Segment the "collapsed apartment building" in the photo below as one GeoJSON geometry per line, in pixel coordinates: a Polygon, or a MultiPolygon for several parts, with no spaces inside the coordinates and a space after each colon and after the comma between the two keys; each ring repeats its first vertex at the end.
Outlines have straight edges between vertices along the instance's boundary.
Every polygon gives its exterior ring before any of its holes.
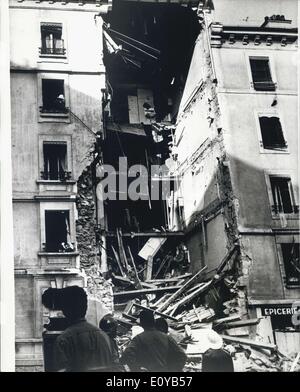
{"type": "MultiPolygon", "coordinates": [[[[16,290],[16,333],[17,369],[42,369],[42,331],[50,313],[41,304],[41,293],[50,286],[59,288],[75,284],[86,287],[89,294],[89,318],[96,324],[105,313],[114,312],[122,314],[119,320],[124,332],[136,324],[136,309],[150,308],[167,319],[175,330],[186,333],[185,343],[192,339],[192,329],[207,325],[222,333],[227,344],[269,351],[272,359],[278,347],[282,359],[297,354],[300,346],[297,313],[300,295],[298,206],[297,127],[297,19],[297,3],[292,0],[264,1],[263,5],[254,0],[245,0],[237,7],[235,0],[197,1],[93,1],[41,2],[11,0],[11,52],[13,184],[16,290]],[[113,176],[113,186],[106,200],[105,174],[113,176]],[[129,196],[129,188],[137,190],[139,197],[132,200],[129,196]],[[151,172],[154,165],[160,168],[158,172],[151,172]],[[108,166],[111,173],[103,173],[108,166]]],[[[279,364],[260,357],[259,361],[270,369],[283,369],[279,364]]],[[[197,357],[193,344],[190,349],[192,360],[197,357]]]]}

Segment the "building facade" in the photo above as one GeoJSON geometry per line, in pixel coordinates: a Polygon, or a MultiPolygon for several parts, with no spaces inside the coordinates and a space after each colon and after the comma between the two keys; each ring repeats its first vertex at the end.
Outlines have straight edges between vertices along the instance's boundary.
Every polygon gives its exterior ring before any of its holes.
{"type": "Polygon", "coordinates": [[[43,363],[42,352],[42,338],[43,324],[47,322],[48,313],[41,303],[41,293],[49,286],[60,288],[71,284],[86,285],[84,271],[81,267],[77,239],[76,221],[78,217],[77,203],[78,199],[77,180],[94,159],[95,143],[102,130],[102,95],[105,88],[105,69],[103,63],[102,30],[102,17],[109,9],[109,2],[87,1],[50,2],[38,1],[21,1],[11,0],[10,5],[10,22],[11,100],[12,122],[13,190],[16,315],[16,366],[18,370],[40,369],[43,363]]]}
{"type": "Polygon", "coordinates": [[[184,229],[193,271],[205,265],[213,272],[229,249],[239,245],[240,251],[237,263],[238,285],[242,290],[240,294],[240,312],[260,319],[259,325],[249,331],[238,331],[236,335],[249,335],[255,338],[276,343],[282,353],[295,354],[298,350],[300,342],[299,324],[293,315],[299,305],[300,291],[299,238],[299,204],[297,70],[297,1],[239,1],[218,1],[199,3],[198,14],[201,30],[195,44],[194,52],[177,119],[173,151],[179,183],[176,193],[177,207],[174,211],[173,229],[184,229]]]}

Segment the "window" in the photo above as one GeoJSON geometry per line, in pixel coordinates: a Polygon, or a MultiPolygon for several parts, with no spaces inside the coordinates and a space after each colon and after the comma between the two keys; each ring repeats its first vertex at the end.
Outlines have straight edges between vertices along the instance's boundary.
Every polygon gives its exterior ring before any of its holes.
{"type": "Polygon", "coordinates": [[[45,251],[48,252],[74,252],[74,247],[71,241],[70,233],[69,216],[69,210],[45,210],[45,232],[46,236],[45,251]]]}
{"type": "Polygon", "coordinates": [[[111,105],[112,116],[114,121],[120,123],[141,124],[139,123],[149,124],[151,123],[151,119],[155,119],[155,115],[152,91],[146,89],[138,88],[132,87],[134,88],[120,88],[114,95],[111,105]]]}
{"type": "Polygon", "coordinates": [[[291,182],[291,179],[287,177],[271,176],[270,177],[271,189],[272,193],[273,201],[272,209],[275,214],[284,213],[298,213],[298,206],[294,205],[293,200],[293,194],[291,182]]]}
{"type": "Polygon", "coordinates": [[[42,179],[47,180],[58,180],[63,181],[67,180],[71,178],[71,172],[67,171],[67,143],[59,142],[43,142],[43,157],[44,169],[41,173],[42,179]]]}
{"type": "Polygon", "coordinates": [[[40,53],[43,55],[65,55],[64,41],[62,38],[62,23],[41,23],[41,44],[40,53]]]}
{"type": "Polygon", "coordinates": [[[42,79],[42,107],[40,108],[42,113],[67,113],[67,109],[65,103],[64,80],[56,79],[42,79]]]}
{"type": "Polygon", "coordinates": [[[260,127],[261,131],[263,148],[273,150],[279,149],[277,150],[282,150],[287,148],[287,144],[284,138],[282,128],[280,121],[278,117],[269,117],[263,116],[259,118],[260,127]]]}
{"type": "Polygon", "coordinates": [[[250,64],[251,70],[254,89],[258,91],[275,91],[275,83],[273,82],[270,70],[269,59],[263,58],[257,59],[259,58],[250,58],[250,64]]]}
{"type": "Polygon", "coordinates": [[[284,266],[286,277],[286,286],[300,286],[300,273],[299,250],[299,243],[282,243],[281,246],[284,266]]]}

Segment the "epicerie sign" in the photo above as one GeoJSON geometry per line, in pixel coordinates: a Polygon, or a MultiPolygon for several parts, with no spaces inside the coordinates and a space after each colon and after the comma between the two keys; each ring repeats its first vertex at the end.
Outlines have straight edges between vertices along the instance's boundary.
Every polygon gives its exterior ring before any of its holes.
{"type": "Polygon", "coordinates": [[[279,306],[281,307],[275,306],[271,306],[273,307],[266,307],[262,308],[262,315],[267,316],[275,316],[292,315],[297,313],[297,309],[296,307],[288,306],[290,307],[284,306],[279,306]]]}
{"type": "Polygon", "coordinates": [[[285,320],[294,327],[299,327],[300,325],[300,300],[297,300],[290,305],[278,305],[268,306],[266,305],[261,307],[263,317],[264,316],[270,316],[275,322],[276,318],[278,321],[286,319],[285,320]]]}

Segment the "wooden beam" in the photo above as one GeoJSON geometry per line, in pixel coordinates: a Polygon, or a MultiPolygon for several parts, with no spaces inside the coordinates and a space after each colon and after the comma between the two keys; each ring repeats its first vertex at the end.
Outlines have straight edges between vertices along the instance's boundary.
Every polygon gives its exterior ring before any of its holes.
{"type": "Polygon", "coordinates": [[[162,311],[166,309],[171,303],[183,293],[186,289],[188,287],[197,280],[200,276],[207,268],[207,266],[205,266],[199,271],[190,279],[182,286],[180,287],[178,291],[173,294],[169,299],[158,308],[158,311],[162,311]]]}
{"type": "Polygon", "coordinates": [[[136,278],[136,284],[138,289],[141,289],[142,287],[141,281],[140,281],[139,277],[135,263],[130,247],[129,245],[128,248],[127,246],[128,250],[128,251],[131,262],[132,263],[136,278]]]}
{"type": "Polygon", "coordinates": [[[214,321],[214,326],[218,326],[226,322],[239,320],[241,319],[240,315],[237,314],[237,315],[230,316],[218,319],[214,321]]]}
{"type": "Polygon", "coordinates": [[[183,275],[177,276],[172,277],[174,278],[160,279],[153,279],[147,280],[147,283],[152,283],[156,284],[173,282],[177,282],[179,280],[188,278],[192,276],[194,274],[190,273],[188,273],[183,275]]]}
{"type": "Polygon", "coordinates": [[[152,278],[153,262],[153,257],[149,256],[147,260],[146,275],[146,280],[150,280],[152,278]]]}
{"type": "Polygon", "coordinates": [[[124,266],[125,266],[127,272],[129,271],[129,267],[128,265],[127,258],[124,247],[122,239],[122,234],[121,229],[117,229],[116,231],[117,235],[117,238],[119,250],[120,258],[123,265],[124,266]]]}
{"type": "MultiPolygon", "coordinates": [[[[132,237],[130,238],[139,237],[182,237],[186,234],[183,233],[185,232],[179,231],[175,232],[138,232],[122,233],[122,237],[132,237]]],[[[116,234],[111,232],[107,232],[106,231],[105,236],[110,237],[116,237],[116,234]]]]}
{"type": "Polygon", "coordinates": [[[267,343],[254,341],[249,339],[235,337],[223,335],[219,335],[223,338],[223,340],[230,342],[237,343],[244,345],[248,345],[252,347],[267,349],[274,351],[278,348],[277,347],[276,345],[267,343]]]}
{"type": "Polygon", "coordinates": [[[144,294],[154,294],[164,292],[170,292],[178,290],[181,287],[179,286],[172,286],[170,287],[157,288],[149,289],[133,290],[129,291],[117,292],[114,293],[114,298],[116,298],[126,296],[136,295],[138,296],[144,294]]]}
{"type": "Polygon", "coordinates": [[[216,271],[216,274],[219,274],[225,267],[227,263],[238,249],[237,245],[234,245],[227,253],[223,259],[222,260],[216,271]]]}
{"type": "Polygon", "coordinates": [[[112,249],[116,260],[120,271],[123,277],[126,277],[126,274],[125,274],[120,261],[119,256],[113,246],[111,246],[112,249]]]}
{"type": "Polygon", "coordinates": [[[190,294],[184,297],[178,302],[176,303],[174,308],[172,309],[172,313],[170,314],[174,314],[177,309],[181,306],[189,302],[198,295],[209,289],[211,285],[213,282],[213,280],[208,281],[210,282],[204,283],[203,284],[203,285],[196,290],[190,294]]]}
{"type": "Polygon", "coordinates": [[[260,322],[260,319],[256,318],[253,319],[243,320],[228,322],[221,324],[221,327],[226,329],[235,328],[240,328],[240,327],[256,325],[260,322]]]}

